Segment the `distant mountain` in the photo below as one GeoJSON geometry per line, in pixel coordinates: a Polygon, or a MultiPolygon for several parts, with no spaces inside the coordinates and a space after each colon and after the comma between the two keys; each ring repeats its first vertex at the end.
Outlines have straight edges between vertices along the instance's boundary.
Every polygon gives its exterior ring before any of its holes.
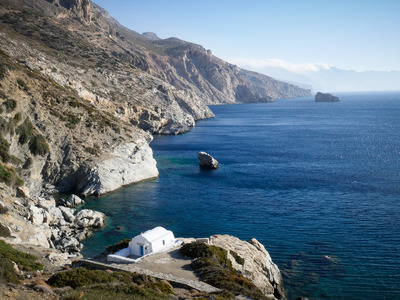
{"type": "Polygon", "coordinates": [[[400,90],[400,71],[369,71],[359,72],[352,70],[345,70],[329,66],[316,65],[312,68],[300,70],[295,70],[283,67],[273,66],[266,66],[246,65],[246,63],[242,63],[241,66],[246,67],[255,71],[271,76],[280,80],[292,83],[304,88],[310,85],[314,91],[332,92],[351,91],[379,91],[400,90]]]}

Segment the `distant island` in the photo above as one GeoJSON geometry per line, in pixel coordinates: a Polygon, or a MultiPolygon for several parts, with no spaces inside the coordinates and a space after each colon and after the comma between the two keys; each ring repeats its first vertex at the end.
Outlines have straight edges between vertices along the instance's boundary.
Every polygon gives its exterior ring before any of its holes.
{"type": "Polygon", "coordinates": [[[333,95],[329,93],[325,93],[317,92],[317,94],[315,96],[315,102],[340,102],[341,100],[340,98],[333,95]]]}

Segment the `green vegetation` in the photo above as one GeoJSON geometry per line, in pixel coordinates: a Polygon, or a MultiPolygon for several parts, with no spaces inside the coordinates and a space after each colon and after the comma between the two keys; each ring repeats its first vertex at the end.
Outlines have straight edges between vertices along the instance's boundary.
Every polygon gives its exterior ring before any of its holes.
{"type": "Polygon", "coordinates": [[[29,118],[27,117],[21,125],[17,128],[17,132],[19,135],[19,142],[20,144],[24,144],[30,141],[33,136],[33,126],[29,118]]]}
{"type": "Polygon", "coordinates": [[[245,260],[234,251],[232,250],[230,250],[230,253],[234,258],[237,263],[241,265],[244,265],[245,260]]]}
{"type": "Polygon", "coordinates": [[[6,168],[2,165],[0,163],[0,182],[3,182],[8,185],[11,185],[12,183],[13,174],[6,168]]]}
{"type": "Polygon", "coordinates": [[[106,253],[114,253],[120,250],[128,247],[130,245],[128,245],[131,240],[132,239],[126,238],[123,239],[117,243],[109,246],[106,249],[106,253]]]}
{"type": "Polygon", "coordinates": [[[30,148],[31,152],[35,155],[45,155],[50,152],[49,147],[44,137],[41,135],[37,135],[33,137],[30,142],[30,148]]]}
{"type": "Polygon", "coordinates": [[[6,258],[1,258],[0,261],[0,283],[4,282],[15,283],[15,284],[19,283],[20,279],[22,279],[22,277],[15,272],[14,266],[11,260],[6,258]]]}
{"type": "Polygon", "coordinates": [[[7,99],[3,104],[5,107],[8,113],[9,112],[14,111],[17,105],[17,102],[15,100],[11,99],[7,99]]]}
{"type": "Polygon", "coordinates": [[[28,169],[33,165],[33,161],[32,157],[28,157],[28,158],[25,162],[23,166],[24,169],[28,169]]]}
{"type": "Polygon", "coordinates": [[[216,246],[212,246],[199,242],[194,242],[181,247],[180,252],[181,254],[194,259],[191,266],[203,281],[221,289],[227,293],[231,292],[235,295],[242,295],[254,299],[267,299],[267,297],[251,282],[232,268],[232,264],[227,257],[227,251],[224,249],[216,246]]]}
{"type": "Polygon", "coordinates": [[[9,210],[7,207],[0,203],[0,214],[7,214],[9,210]]]}
{"type": "Polygon", "coordinates": [[[26,91],[28,90],[28,87],[26,83],[23,79],[19,78],[17,78],[17,83],[19,87],[20,88],[26,91]]]}
{"type": "Polygon", "coordinates": [[[25,253],[24,253],[13,248],[4,242],[5,241],[0,240],[0,261],[4,259],[8,259],[14,262],[18,265],[20,269],[28,271],[32,271],[41,270],[43,269],[43,265],[37,262],[37,257],[33,255],[25,253]]]}
{"type": "Polygon", "coordinates": [[[98,147],[100,146],[95,147],[97,146],[93,147],[85,147],[85,151],[90,154],[92,154],[90,155],[100,156],[101,152],[100,148],[98,147]]]}
{"type": "Polygon", "coordinates": [[[13,119],[17,125],[22,119],[22,116],[20,112],[16,113],[13,119]]]}
{"type": "Polygon", "coordinates": [[[21,252],[13,248],[4,242],[5,241],[0,240],[0,282],[20,283],[21,276],[15,271],[14,267],[13,262],[17,264],[19,268],[27,271],[42,270],[44,266],[36,262],[37,258],[35,256],[21,252]]]}
{"type": "Polygon", "coordinates": [[[44,155],[48,153],[49,153],[50,149],[48,144],[43,136],[39,134],[35,135],[33,131],[33,126],[29,118],[27,117],[23,123],[17,128],[17,132],[19,135],[19,143],[22,144],[29,143],[29,147],[31,151],[34,155],[44,155]]]}
{"type": "Polygon", "coordinates": [[[4,162],[8,162],[10,159],[9,149],[10,145],[1,135],[0,137],[0,159],[4,162]]]}
{"type": "Polygon", "coordinates": [[[8,70],[7,69],[5,65],[0,65],[0,80],[4,79],[6,76],[8,70]]]}
{"type": "Polygon", "coordinates": [[[69,286],[75,289],[67,292],[65,296],[69,299],[80,299],[83,292],[84,299],[109,299],[113,298],[118,299],[169,299],[168,295],[173,293],[171,288],[167,283],[148,276],[135,273],[122,272],[107,272],[100,270],[89,270],[83,267],[72,270],[58,273],[49,278],[47,283],[54,287],[64,287],[69,286]]]}
{"type": "Polygon", "coordinates": [[[0,223],[0,237],[10,237],[11,235],[11,233],[8,227],[0,223]]]}
{"type": "Polygon", "coordinates": [[[0,165],[0,182],[4,182],[7,185],[11,186],[15,185],[17,186],[21,186],[24,184],[23,180],[18,177],[14,169],[12,168],[7,167],[1,164],[0,165]]]}
{"type": "MultiPolygon", "coordinates": [[[[4,99],[8,98],[7,97],[4,91],[2,90],[0,90],[0,98],[4,99]]],[[[1,70],[1,66],[0,65],[0,70],[1,70]]],[[[1,75],[1,71],[0,72],[1,75]]]]}

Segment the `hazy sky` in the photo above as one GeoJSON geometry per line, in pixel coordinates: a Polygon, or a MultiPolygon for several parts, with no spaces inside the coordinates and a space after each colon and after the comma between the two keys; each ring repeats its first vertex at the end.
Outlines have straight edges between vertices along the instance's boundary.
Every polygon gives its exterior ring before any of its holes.
{"type": "Polygon", "coordinates": [[[220,58],[239,65],[251,62],[255,64],[286,64],[301,68],[308,68],[317,63],[325,64],[343,69],[351,69],[359,71],[372,70],[385,71],[400,70],[400,0],[303,0],[299,1],[289,0],[249,0],[245,1],[233,0],[203,0],[199,1],[189,0],[93,0],[104,8],[123,25],[140,33],[148,31],[155,32],[160,38],[176,37],[192,42],[200,44],[220,58]]]}

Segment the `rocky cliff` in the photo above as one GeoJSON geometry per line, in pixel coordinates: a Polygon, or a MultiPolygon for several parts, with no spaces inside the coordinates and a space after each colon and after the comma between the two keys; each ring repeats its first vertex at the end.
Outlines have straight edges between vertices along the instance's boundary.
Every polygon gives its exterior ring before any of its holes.
{"type": "Polygon", "coordinates": [[[254,238],[247,242],[241,240],[233,236],[225,235],[215,235],[210,237],[209,243],[227,250],[229,254],[228,255],[234,269],[235,269],[257,286],[265,295],[274,299],[285,299],[285,296],[282,277],[279,268],[273,262],[265,247],[254,238]],[[244,259],[243,264],[239,263],[232,253],[244,259]]]}

